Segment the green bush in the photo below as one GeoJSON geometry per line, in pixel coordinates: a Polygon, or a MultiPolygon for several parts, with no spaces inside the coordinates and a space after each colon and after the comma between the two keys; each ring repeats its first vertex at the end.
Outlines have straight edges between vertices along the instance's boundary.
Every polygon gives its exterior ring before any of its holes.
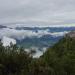
{"type": "Polygon", "coordinates": [[[12,43],[10,47],[8,46],[9,47],[4,47],[0,41],[0,75],[75,75],[75,40],[74,38],[66,37],[62,39],[52,47],[47,49],[47,51],[39,58],[32,58],[32,56],[29,52],[29,54],[22,48],[17,47],[17,45],[12,45],[12,43]]]}

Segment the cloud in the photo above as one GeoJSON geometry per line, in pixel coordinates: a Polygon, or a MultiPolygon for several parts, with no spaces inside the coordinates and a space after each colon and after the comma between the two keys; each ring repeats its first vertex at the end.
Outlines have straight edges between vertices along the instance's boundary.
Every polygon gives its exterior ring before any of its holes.
{"type": "Polygon", "coordinates": [[[44,30],[38,30],[37,34],[35,31],[29,30],[19,30],[6,28],[4,28],[0,30],[0,38],[3,38],[4,36],[15,39],[21,40],[28,37],[29,38],[33,38],[34,37],[39,38],[45,35],[49,35],[55,37],[62,36],[67,33],[69,33],[67,31],[59,32],[54,32],[56,31],[52,32],[48,32],[50,31],[48,29],[44,30]]]}
{"type": "Polygon", "coordinates": [[[38,58],[44,54],[42,53],[45,53],[47,49],[47,47],[40,48],[43,50],[39,50],[39,47],[32,47],[24,50],[29,53],[31,50],[35,50],[35,53],[33,54],[33,58],[38,58]]]}
{"type": "Polygon", "coordinates": [[[10,43],[15,44],[16,44],[16,40],[13,39],[5,36],[4,35],[1,41],[3,44],[3,46],[10,46],[10,43]]]}
{"type": "Polygon", "coordinates": [[[50,34],[54,37],[63,36],[68,33],[70,32],[64,31],[62,32],[57,32],[50,34]]]}
{"type": "Polygon", "coordinates": [[[50,24],[48,25],[55,24],[60,24],[71,23],[75,23],[74,20],[75,22],[75,0],[0,0],[0,24],[6,23],[10,23],[23,22],[26,24],[30,24],[33,25],[38,24],[36,25],[43,24],[41,25],[45,24],[44,25],[50,24]]]}
{"type": "Polygon", "coordinates": [[[75,24],[66,24],[62,25],[64,24],[58,25],[43,25],[45,24],[41,25],[37,25],[37,24],[34,25],[30,24],[32,25],[28,24],[30,25],[26,24],[22,23],[23,24],[19,23],[15,23],[17,24],[13,23],[11,24],[10,22],[10,24],[6,24],[8,28],[12,28],[21,27],[40,27],[38,28],[47,27],[52,27],[50,28],[54,27],[58,28],[62,27],[63,28],[68,27],[66,28],[71,27],[75,27],[75,24]]]}

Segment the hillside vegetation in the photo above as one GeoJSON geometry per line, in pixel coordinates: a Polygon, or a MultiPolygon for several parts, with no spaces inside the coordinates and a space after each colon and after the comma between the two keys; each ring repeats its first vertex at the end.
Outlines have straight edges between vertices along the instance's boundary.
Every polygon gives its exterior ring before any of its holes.
{"type": "Polygon", "coordinates": [[[23,48],[20,48],[15,45],[10,44],[12,45],[9,47],[4,47],[0,41],[0,75],[75,75],[75,39],[73,38],[67,37],[67,36],[62,39],[52,47],[47,49],[47,50],[40,58],[36,59],[32,58],[32,55],[25,52],[23,48]]]}

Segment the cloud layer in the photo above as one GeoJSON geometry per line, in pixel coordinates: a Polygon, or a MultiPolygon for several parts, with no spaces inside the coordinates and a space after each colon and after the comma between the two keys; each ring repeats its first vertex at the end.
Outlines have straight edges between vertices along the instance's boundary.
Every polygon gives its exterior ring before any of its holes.
{"type": "Polygon", "coordinates": [[[34,37],[39,38],[45,35],[49,35],[55,37],[62,36],[67,33],[67,31],[59,32],[49,32],[47,28],[47,30],[38,30],[37,34],[35,31],[29,30],[19,30],[6,28],[4,28],[0,30],[0,38],[3,38],[5,35],[7,37],[16,39],[21,40],[28,37],[29,38],[30,38],[34,37]]]}
{"type": "Polygon", "coordinates": [[[37,25],[41,24],[44,25],[50,24],[48,25],[55,24],[60,24],[71,23],[75,23],[75,0],[0,0],[0,24],[7,23],[17,23],[19,22],[32,25],[38,24],[37,25]]]}

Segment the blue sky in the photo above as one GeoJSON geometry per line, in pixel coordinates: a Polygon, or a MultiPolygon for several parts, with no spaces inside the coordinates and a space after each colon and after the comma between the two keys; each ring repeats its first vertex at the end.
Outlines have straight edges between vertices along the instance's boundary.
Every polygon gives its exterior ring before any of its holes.
{"type": "Polygon", "coordinates": [[[71,24],[75,23],[75,0],[0,0],[0,24],[9,23],[22,23],[34,25],[36,24],[39,25],[45,25],[60,24],[69,24],[73,23],[71,24]]]}

